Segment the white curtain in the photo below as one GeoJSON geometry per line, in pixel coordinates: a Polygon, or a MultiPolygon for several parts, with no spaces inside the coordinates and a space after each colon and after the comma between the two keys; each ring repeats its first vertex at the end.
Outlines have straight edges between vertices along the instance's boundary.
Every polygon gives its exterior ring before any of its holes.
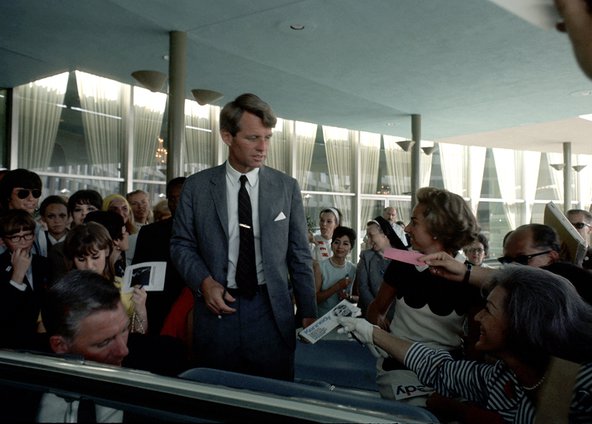
{"type": "MultiPolygon", "coordinates": [[[[157,173],[157,169],[158,165],[156,155],[156,150],[159,146],[159,139],[163,122],[163,117],[167,99],[166,94],[152,92],[146,89],[139,87],[134,87],[133,103],[134,107],[134,177],[137,179],[148,179],[154,175],[162,177],[163,173],[157,173]]],[[[166,164],[166,156],[163,156],[164,164],[166,164]]]]}
{"type": "Polygon", "coordinates": [[[522,164],[521,168],[522,172],[523,190],[523,194],[525,202],[525,211],[524,221],[532,222],[532,210],[536,196],[541,155],[541,152],[524,151],[522,154],[522,164]]]}
{"type": "Polygon", "coordinates": [[[19,142],[18,159],[19,166],[32,170],[43,170],[49,167],[55,143],[66,91],[69,73],[65,72],[61,74],[40,80],[15,88],[14,95],[20,98],[19,142]]]}
{"type": "Polygon", "coordinates": [[[266,165],[286,173],[290,173],[287,152],[288,154],[289,141],[292,136],[293,128],[293,122],[291,121],[278,118],[276,125],[273,131],[273,136],[269,145],[266,161],[266,165]]]}
{"type": "Polygon", "coordinates": [[[592,155],[577,155],[574,164],[583,166],[585,167],[575,174],[575,178],[578,189],[577,195],[581,202],[581,208],[587,210],[590,208],[592,195],[592,155]]]}
{"type": "MultiPolygon", "coordinates": [[[[367,194],[372,194],[376,192],[379,169],[379,164],[381,140],[381,135],[367,132],[360,132],[360,165],[358,170],[361,192],[367,194]]],[[[371,202],[360,202],[361,206],[360,215],[363,223],[371,217],[374,204],[371,202]]]]}
{"type": "Polygon", "coordinates": [[[219,142],[218,132],[219,126],[219,117],[220,107],[208,105],[200,106],[196,101],[190,100],[185,100],[185,171],[190,174],[215,166],[215,154],[217,145],[219,142]]]}
{"type": "Polygon", "coordinates": [[[476,215],[481,192],[485,164],[486,152],[486,147],[445,144],[439,144],[442,170],[445,188],[464,197],[469,197],[469,203],[472,211],[476,215]]]}
{"type": "Polygon", "coordinates": [[[411,152],[406,152],[396,143],[399,141],[404,140],[399,137],[384,135],[383,137],[384,141],[387,170],[387,172],[389,179],[390,193],[395,195],[410,194],[411,188],[411,152]]]}
{"type": "Polygon", "coordinates": [[[308,182],[308,174],[310,170],[313,156],[314,149],[317,130],[318,125],[304,122],[292,121],[294,129],[291,136],[290,141],[292,148],[293,175],[297,180],[302,190],[306,190],[308,182]]]}
{"type": "MultiPolygon", "coordinates": [[[[563,181],[563,170],[556,170],[551,167],[549,173],[552,183],[552,188],[554,195],[554,197],[560,205],[563,205],[564,200],[563,181]]],[[[546,153],[547,161],[549,165],[556,164],[563,164],[564,162],[563,153],[546,153]]]]}
{"type": "Polygon", "coordinates": [[[420,187],[424,187],[429,186],[430,182],[431,175],[431,171],[433,159],[433,155],[429,155],[425,154],[420,150],[420,187]]]}
{"type": "MultiPolygon", "coordinates": [[[[411,152],[405,152],[396,142],[405,140],[404,138],[386,135],[383,135],[388,179],[388,192],[395,195],[411,194],[411,152]]],[[[415,205],[409,205],[409,202],[396,201],[390,200],[389,205],[397,209],[400,219],[405,219],[409,214],[409,210],[415,205]]]]}
{"type": "Polygon", "coordinates": [[[467,167],[468,158],[467,151],[467,147],[462,145],[448,144],[439,143],[439,148],[441,163],[442,175],[444,183],[444,187],[449,191],[464,197],[466,196],[466,190],[468,182],[467,167]]]}
{"type": "Polygon", "coordinates": [[[522,163],[517,163],[516,151],[505,149],[493,148],[492,150],[502,199],[505,213],[510,229],[516,229],[516,219],[518,211],[516,192],[517,182],[516,174],[517,164],[519,170],[522,163]]]}
{"type": "MultiPolygon", "coordinates": [[[[323,126],[323,133],[328,164],[329,175],[332,191],[337,192],[351,192],[352,188],[352,176],[353,146],[358,142],[359,133],[356,131],[333,127],[323,126]]],[[[342,196],[334,196],[335,207],[339,208],[343,215],[343,222],[347,223],[351,222],[351,201],[348,197],[342,196]]]]}
{"type": "Polygon", "coordinates": [[[82,72],[75,71],[82,110],[81,113],[89,159],[93,170],[92,175],[112,177],[120,177],[119,167],[123,157],[122,142],[124,138],[123,111],[128,109],[124,90],[130,88],[115,81],[82,72]]]}
{"type": "Polygon", "coordinates": [[[477,214],[478,206],[481,195],[486,156],[486,148],[478,146],[468,146],[469,160],[469,174],[468,195],[470,198],[471,209],[475,215],[477,214]]]}

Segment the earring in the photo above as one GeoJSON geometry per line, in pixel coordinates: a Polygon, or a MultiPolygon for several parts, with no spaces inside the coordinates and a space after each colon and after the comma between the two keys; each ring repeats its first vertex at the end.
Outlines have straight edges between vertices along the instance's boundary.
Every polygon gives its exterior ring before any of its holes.
{"type": "Polygon", "coordinates": [[[437,236],[433,236],[433,240],[437,240],[438,239],[437,236]]]}

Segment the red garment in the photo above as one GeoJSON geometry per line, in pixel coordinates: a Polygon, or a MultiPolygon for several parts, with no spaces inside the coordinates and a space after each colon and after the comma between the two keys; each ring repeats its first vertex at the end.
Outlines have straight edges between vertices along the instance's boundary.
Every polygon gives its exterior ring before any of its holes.
{"type": "Polygon", "coordinates": [[[188,315],[193,310],[194,304],[194,299],[193,294],[188,287],[184,287],[181,293],[173,305],[164,323],[160,334],[164,336],[172,336],[180,339],[187,343],[190,336],[188,333],[188,315]]]}

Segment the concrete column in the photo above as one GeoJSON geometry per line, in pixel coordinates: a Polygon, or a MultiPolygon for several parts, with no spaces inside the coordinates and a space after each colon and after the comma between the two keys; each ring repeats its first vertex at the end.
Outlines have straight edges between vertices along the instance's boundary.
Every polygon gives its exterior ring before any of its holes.
{"type": "Polygon", "coordinates": [[[414,142],[412,147],[411,168],[411,211],[416,204],[416,193],[420,186],[420,163],[421,141],[421,115],[417,114],[411,114],[412,122],[412,139],[414,142]]]}
{"type": "Polygon", "coordinates": [[[563,162],[565,166],[563,170],[564,180],[564,213],[571,209],[572,195],[572,171],[571,148],[571,142],[563,142],[563,162]]]}
{"type": "Polygon", "coordinates": [[[185,99],[185,93],[187,36],[185,32],[173,31],[170,35],[169,68],[169,87],[168,134],[167,175],[167,181],[178,176],[183,176],[183,148],[185,137],[185,115],[184,111],[185,99]]]}

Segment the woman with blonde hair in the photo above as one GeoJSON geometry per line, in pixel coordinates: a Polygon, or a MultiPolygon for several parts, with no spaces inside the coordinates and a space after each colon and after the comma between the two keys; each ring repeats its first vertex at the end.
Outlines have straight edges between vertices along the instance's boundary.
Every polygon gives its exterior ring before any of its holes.
{"type": "Polygon", "coordinates": [[[117,213],[123,218],[129,237],[129,247],[126,256],[126,260],[127,266],[131,265],[135,251],[137,239],[138,229],[135,224],[133,213],[131,213],[131,208],[126,198],[119,194],[112,194],[104,198],[102,206],[102,211],[111,211],[117,213]]]}

